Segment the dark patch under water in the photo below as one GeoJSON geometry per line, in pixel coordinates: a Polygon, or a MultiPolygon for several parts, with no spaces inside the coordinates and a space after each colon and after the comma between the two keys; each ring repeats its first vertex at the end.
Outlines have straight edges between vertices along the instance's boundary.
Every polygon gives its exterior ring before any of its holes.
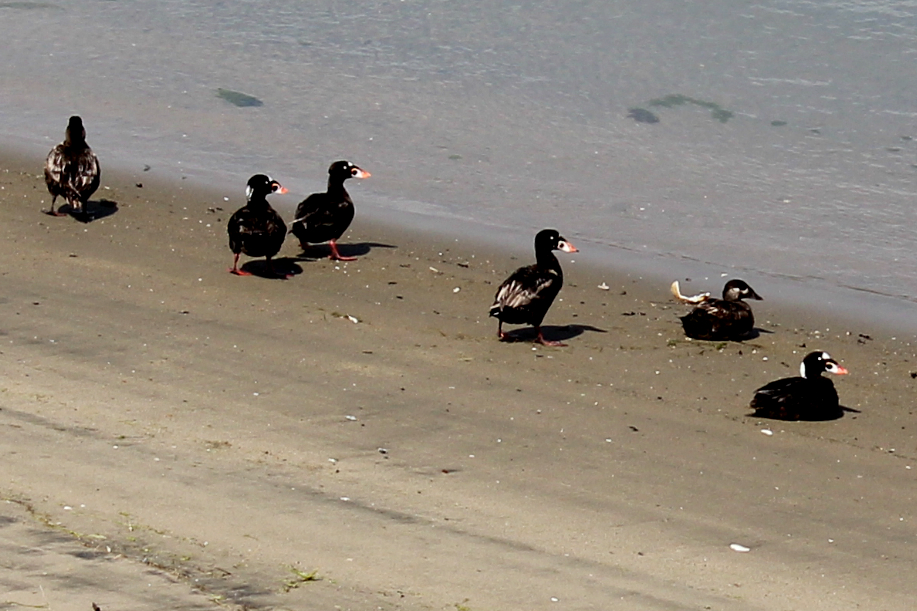
{"type": "Polygon", "coordinates": [[[648,124],[658,123],[660,120],[657,115],[646,109],[637,107],[628,109],[628,117],[631,118],[640,123],[650,123],[648,124]]]}
{"type": "Polygon", "coordinates": [[[231,90],[220,88],[217,91],[217,96],[239,107],[258,107],[263,106],[263,102],[258,98],[239,92],[231,90]]]}
{"type": "Polygon", "coordinates": [[[686,105],[694,105],[709,109],[713,118],[723,123],[725,123],[734,116],[734,113],[723,108],[717,103],[694,98],[680,94],[670,94],[664,97],[654,99],[648,102],[649,106],[669,108],[686,105]]]}
{"type": "Polygon", "coordinates": [[[20,1],[21,2],[4,2],[0,3],[0,8],[8,8],[25,10],[38,9],[46,9],[63,10],[63,8],[57,5],[49,3],[20,1]]]}

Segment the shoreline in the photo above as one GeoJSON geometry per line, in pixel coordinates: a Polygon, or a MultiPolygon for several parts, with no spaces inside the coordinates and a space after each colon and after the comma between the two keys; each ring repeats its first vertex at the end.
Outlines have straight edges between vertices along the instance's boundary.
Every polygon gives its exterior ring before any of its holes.
{"type": "MultiPolygon", "coordinates": [[[[573,260],[593,276],[620,279],[639,278],[646,288],[640,295],[649,300],[668,300],[670,283],[677,279],[692,292],[708,291],[717,297],[728,278],[741,278],[753,286],[767,287],[761,292],[765,301],[756,309],[774,312],[768,316],[799,321],[815,328],[848,327],[866,333],[917,341],[917,301],[903,294],[889,295],[851,286],[830,285],[820,278],[794,277],[689,258],[673,254],[640,252],[618,246],[598,243],[557,227],[559,231],[573,241],[585,245],[573,260]]],[[[357,206],[356,221],[377,226],[386,231],[415,236],[420,243],[460,243],[498,255],[521,257],[532,250],[532,236],[543,227],[533,225],[529,230],[483,223],[450,215],[422,202],[410,205],[425,212],[400,209],[379,194],[367,193],[364,185],[349,185],[357,206]]],[[[131,167],[109,163],[103,167],[104,177],[110,173],[123,178],[129,176],[136,180],[156,180],[160,186],[181,185],[212,198],[216,202],[225,197],[244,203],[242,187],[217,187],[216,182],[225,180],[227,176],[202,169],[155,168],[148,173],[141,166],[131,167]]],[[[0,146],[12,146],[11,152],[3,154],[6,162],[26,172],[33,164],[40,175],[44,156],[34,143],[26,143],[8,137],[0,146]]],[[[291,190],[291,194],[274,205],[290,221],[296,204],[311,191],[298,192],[291,190]]],[[[301,185],[302,179],[286,177],[280,183],[301,185]]],[[[314,190],[322,190],[325,182],[312,180],[314,190]]]]}
{"type": "MultiPolygon", "coordinates": [[[[359,213],[342,243],[361,257],[346,265],[298,255],[289,242],[280,254],[303,271],[287,281],[232,277],[224,223],[243,202],[244,178],[230,197],[154,173],[122,173],[103,166],[103,197],[119,202],[117,213],[86,225],[40,214],[50,198],[31,161],[3,155],[0,185],[4,285],[2,351],[5,362],[0,425],[16,433],[0,440],[8,475],[0,485],[1,499],[20,499],[103,561],[150,567],[162,577],[154,589],[145,573],[112,587],[97,566],[90,581],[0,566],[0,577],[23,584],[18,604],[33,604],[46,591],[55,609],[161,608],[154,597],[166,581],[205,608],[279,609],[337,605],[343,608],[426,609],[470,608],[593,609],[618,599],[635,611],[704,607],[725,611],[857,608],[910,609],[909,567],[916,561],[910,512],[917,453],[911,425],[917,356],[909,339],[830,323],[830,331],[761,302],[754,304],[761,336],[744,344],[685,341],[667,288],[622,271],[613,276],[562,254],[566,285],[546,320],[547,331],[571,344],[561,350],[499,340],[487,310],[499,281],[532,258],[531,243],[508,256],[505,245],[437,241],[410,228],[376,225],[359,213]],[[836,421],[787,423],[751,418],[748,404],[755,387],[795,372],[804,352],[826,349],[852,372],[834,382],[848,413],[836,421]]],[[[293,207],[300,197],[291,195],[271,202],[293,207]]]]}

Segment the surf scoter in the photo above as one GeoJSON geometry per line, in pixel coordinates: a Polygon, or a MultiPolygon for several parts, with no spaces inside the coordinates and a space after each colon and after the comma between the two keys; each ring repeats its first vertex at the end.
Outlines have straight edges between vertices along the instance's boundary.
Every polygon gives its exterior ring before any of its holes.
{"type": "Polygon", "coordinates": [[[552,251],[557,250],[571,253],[579,251],[554,229],[546,229],[539,232],[535,237],[536,264],[519,268],[502,283],[496,293],[494,302],[490,309],[490,316],[498,317],[498,336],[503,340],[506,336],[502,329],[503,323],[514,324],[526,324],[534,326],[538,334],[536,340],[540,344],[552,346],[565,346],[560,342],[547,340],[542,336],[541,324],[547,312],[563,285],[563,273],[558,260],[552,251]]]}
{"type": "Polygon", "coordinates": [[[820,375],[824,372],[840,375],[848,374],[847,370],[830,357],[829,353],[816,351],[809,354],[804,358],[800,366],[800,377],[785,378],[771,382],[757,390],[750,404],[755,411],[755,416],[785,420],[825,420],[837,418],[842,414],[837,393],[831,380],[820,375]]]}
{"type": "Polygon", "coordinates": [[[344,187],[344,181],[351,178],[368,178],[372,174],[347,161],[335,161],[329,168],[328,188],[326,192],[312,194],[299,204],[295,214],[296,218],[291,224],[291,231],[299,240],[304,251],[311,244],[329,242],[332,260],[351,261],[356,257],[344,257],[339,253],[336,243],[350,225],[354,217],[354,203],[344,187]]]}
{"type": "Polygon", "coordinates": [[[705,340],[728,340],[739,341],[751,335],[754,328],[754,317],[750,306],[742,300],[747,299],[763,299],[747,284],[743,280],[734,279],[727,282],[723,290],[723,299],[718,299],[703,295],[692,298],[686,298],[680,294],[677,282],[673,283],[672,290],[676,297],[683,301],[698,304],[689,314],[680,318],[685,332],[688,337],[705,340]]]}
{"type": "Polygon", "coordinates": [[[86,142],[86,132],[80,116],[71,116],[65,134],[65,140],[53,148],[48,154],[44,171],[47,187],[52,197],[51,208],[47,213],[54,216],[64,216],[64,213],[54,210],[54,205],[58,196],[64,197],[74,213],[82,213],[84,205],[99,187],[100,181],[100,167],[98,158],[86,142]]]}
{"type": "Polygon", "coordinates": [[[265,257],[271,272],[276,274],[271,259],[279,252],[288,230],[281,216],[267,203],[266,196],[275,193],[288,193],[286,189],[266,175],[257,173],[248,180],[246,191],[247,203],[230,217],[228,224],[229,245],[234,255],[233,267],[228,271],[237,275],[252,275],[238,267],[240,252],[252,257],[265,257]]]}

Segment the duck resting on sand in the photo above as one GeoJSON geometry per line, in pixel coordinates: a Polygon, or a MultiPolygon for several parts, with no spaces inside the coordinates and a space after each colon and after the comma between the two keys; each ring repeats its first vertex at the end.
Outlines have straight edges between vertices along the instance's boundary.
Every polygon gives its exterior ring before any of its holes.
{"type": "Polygon", "coordinates": [[[727,282],[723,290],[723,299],[711,298],[708,292],[688,298],[681,294],[677,280],[671,286],[673,295],[682,302],[696,304],[695,308],[687,315],[681,318],[682,325],[687,336],[695,339],[710,340],[725,340],[740,341],[752,335],[754,328],[754,317],[750,306],[742,300],[747,299],[763,299],[747,284],[743,280],[734,279],[727,282]]]}
{"type": "Polygon", "coordinates": [[[838,418],[842,413],[837,393],[831,380],[822,376],[823,371],[837,375],[844,375],[849,372],[827,353],[816,351],[808,354],[803,360],[800,366],[800,376],[780,379],[769,383],[756,390],[750,405],[755,411],[755,416],[784,420],[807,420],[814,421],[838,418]]]}

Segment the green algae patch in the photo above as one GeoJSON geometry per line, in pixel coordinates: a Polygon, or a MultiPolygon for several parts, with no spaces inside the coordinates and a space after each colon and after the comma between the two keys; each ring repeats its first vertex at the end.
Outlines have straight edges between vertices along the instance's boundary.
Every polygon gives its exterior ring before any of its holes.
{"type": "Polygon", "coordinates": [[[230,103],[238,107],[258,107],[263,106],[263,102],[258,98],[239,92],[227,89],[219,88],[217,91],[217,96],[230,103]]]}
{"type": "Polygon", "coordinates": [[[711,113],[712,118],[722,123],[725,123],[734,116],[733,112],[723,108],[718,103],[702,100],[681,94],[670,94],[664,97],[653,99],[648,102],[649,106],[653,107],[674,108],[680,106],[691,105],[709,109],[711,113]]]}

